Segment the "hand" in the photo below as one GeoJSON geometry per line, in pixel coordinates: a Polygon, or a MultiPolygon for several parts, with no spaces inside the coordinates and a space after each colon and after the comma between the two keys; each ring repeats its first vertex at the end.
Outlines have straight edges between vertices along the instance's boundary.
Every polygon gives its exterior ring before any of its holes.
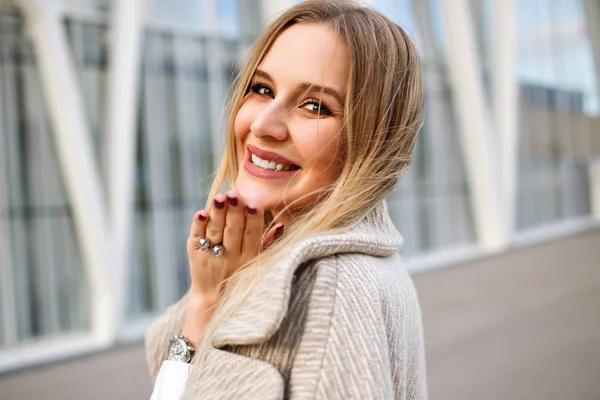
{"type": "Polygon", "coordinates": [[[264,222],[264,210],[259,204],[246,204],[237,191],[233,190],[224,195],[220,194],[214,197],[210,213],[204,210],[195,214],[191,227],[187,247],[192,282],[191,287],[191,293],[196,303],[200,303],[207,306],[216,305],[221,296],[226,279],[233,275],[237,270],[258,255],[262,247],[267,247],[283,234],[283,224],[277,224],[270,229],[263,242],[262,237],[264,222]],[[200,250],[199,242],[200,238],[208,238],[213,245],[222,244],[225,253],[220,257],[214,257],[210,251],[204,252],[200,250]]]}

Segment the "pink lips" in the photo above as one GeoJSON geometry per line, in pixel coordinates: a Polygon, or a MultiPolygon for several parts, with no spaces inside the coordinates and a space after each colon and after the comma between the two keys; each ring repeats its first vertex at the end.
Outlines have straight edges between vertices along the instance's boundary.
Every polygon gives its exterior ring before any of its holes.
{"type": "Polygon", "coordinates": [[[294,162],[288,159],[277,153],[261,149],[255,146],[249,144],[247,147],[250,152],[254,154],[260,158],[264,160],[273,161],[277,164],[281,163],[282,164],[296,165],[294,162]]]}
{"type": "Polygon", "coordinates": [[[277,171],[267,170],[257,166],[251,160],[251,152],[262,159],[276,162],[277,163],[296,165],[286,158],[276,153],[260,149],[252,145],[248,145],[249,154],[248,153],[243,166],[245,171],[256,177],[266,179],[280,179],[289,178],[300,170],[282,171],[277,171]]]}

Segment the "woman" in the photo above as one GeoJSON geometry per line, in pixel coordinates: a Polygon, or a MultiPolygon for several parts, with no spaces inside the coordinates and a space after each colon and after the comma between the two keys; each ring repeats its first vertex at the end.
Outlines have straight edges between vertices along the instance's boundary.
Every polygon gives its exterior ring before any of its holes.
{"type": "Polygon", "coordinates": [[[401,173],[407,169],[423,115],[423,89],[419,59],[413,43],[400,28],[375,11],[344,1],[311,1],[293,7],[274,21],[257,41],[234,86],[226,150],[211,192],[209,206],[194,216],[187,247],[192,280],[190,291],[148,330],[146,344],[150,373],[156,381],[154,396],[159,399],[161,390],[173,395],[180,387],[184,398],[223,399],[338,398],[343,399],[426,398],[422,321],[415,290],[397,252],[403,240],[390,221],[383,201],[396,187],[401,173]],[[225,195],[218,192],[227,185],[231,188],[225,195]]]}

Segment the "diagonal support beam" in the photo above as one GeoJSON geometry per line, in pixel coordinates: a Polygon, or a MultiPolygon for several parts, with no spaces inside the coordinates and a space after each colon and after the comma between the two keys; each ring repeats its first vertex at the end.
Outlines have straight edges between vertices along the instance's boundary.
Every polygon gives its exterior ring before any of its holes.
{"type": "Polygon", "coordinates": [[[113,287],[115,291],[115,315],[117,327],[122,325],[127,302],[130,250],[132,246],[132,230],[134,211],[136,147],[136,120],[141,57],[141,47],[143,32],[144,0],[113,0],[112,5],[111,35],[109,61],[109,74],[107,104],[107,128],[105,132],[104,164],[110,215],[110,219],[114,242],[113,287]]]}
{"type": "Polygon", "coordinates": [[[75,229],[81,248],[91,293],[91,322],[92,334],[99,343],[109,344],[113,341],[115,330],[113,317],[114,301],[110,286],[110,268],[113,264],[108,222],[108,217],[98,164],[94,154],[89,126],[85,117],[83,100],[77,80],[77,75],[63,25],[60,11],[55,0],[21,0],[20,5],[26,17],[28,33],[32,41],[40,75],[61,169],[67,192],[73,210],[75,229]]]}
{"type": "Polygon", "coordinates": [[[502,219],[503,213],[501,209],[499,173],[496,168],[498,157],[494,151],[492,126],[489,109],[486,104],[480,70],[481,64],[477,54],[474,30],[467,0],[447,0],[442,2],[446,31],[445,35],[449,65],[450,79],[452,86],[467,175],[470,183],[471,197],[474,213],[475,227],[479,241],[482,247],[489,250],[497,250],[505,246],[507,239],[502,219]]]}

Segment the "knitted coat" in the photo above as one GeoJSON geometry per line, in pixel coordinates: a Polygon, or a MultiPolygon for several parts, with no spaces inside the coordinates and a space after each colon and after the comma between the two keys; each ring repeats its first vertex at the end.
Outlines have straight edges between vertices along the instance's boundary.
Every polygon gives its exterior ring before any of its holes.
{"type": "MultiPolygon", "coordinates": [[[[194,359],[184,395],[185,399],[374,399],[425,399],[427,394],[421,313],[414,286],[403,265],[398,251],[402,244],[402,238],[393,225],[383,203],[355,227],[341,234],[314,237],[297,244],[283,258],[273,265],[253,290],[241,308],[217,330],[207,357],[194,359]]],[[[146,354],[151,377],[155,380],[166,353],[168,340],[182,331],[188,299],[186,295],[151,326],[146,334],[146,354]]]]}

